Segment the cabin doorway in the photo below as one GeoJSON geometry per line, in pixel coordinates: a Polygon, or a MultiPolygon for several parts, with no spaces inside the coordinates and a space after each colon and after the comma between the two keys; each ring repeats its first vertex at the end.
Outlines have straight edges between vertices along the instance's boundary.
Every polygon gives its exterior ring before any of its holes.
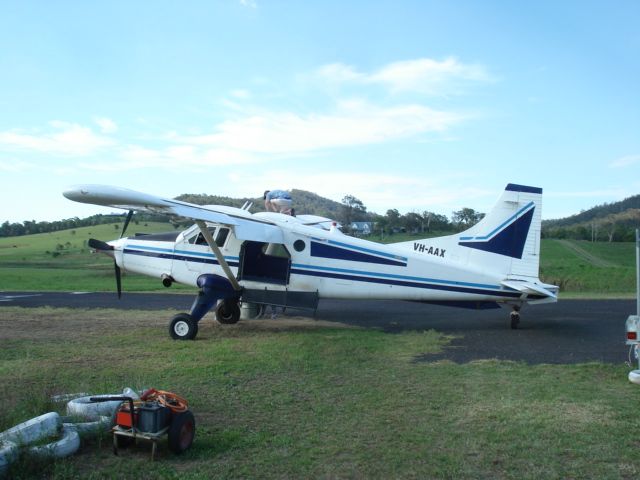
{"type": "Polygon", "coordinates": [[[244,280],[283,285],[287,285],[289,282],[291,263],[291,255],[283,244],[251,241],[245,241],[242,245],[240,253],[239,280],[244,280]]]}

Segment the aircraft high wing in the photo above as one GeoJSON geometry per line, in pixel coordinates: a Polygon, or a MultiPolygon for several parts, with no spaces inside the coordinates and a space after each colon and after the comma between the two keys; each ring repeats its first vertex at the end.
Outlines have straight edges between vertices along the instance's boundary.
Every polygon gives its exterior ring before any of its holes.
{"type": "Polygon", "coordinates": [[[201,206],[116,187],[97,185],[80,185],[71,187],[63,193],[69,200],[128,210],[127,225],[133,211],[142,211],[192,219],[196,224],[183,232],[132,236],[108,242],[91,239],[90,246],[114,258],[119,291],[121,269],[158,278],[166,286],[178,282],[198,287],[199,291],[190,312],[177,315],[170,324],[170,335],[176,339],[193,339],[197,333],[199,320],[210,310],[215,309],[218,320],[224,323],[236,323],[240,317],[239,303],[279,305],[283,307],[316,309],[320,298],[397,299],[480,308],[511,306],[511,327],[518,327],[520,307],[525,303],[543,303],[557,301],[558,287],[542,283],[538,278],[542,189],[509,183],[494,209],[479,223],[459,234],[384,245],[343,234],[336,223],[329,219],[310,215],[291,216],[272,212],[251,213],[247,210],[225,206],[201,206]]]}
{"type": "Polygon", "coordinates": [[[159,214],[170,215],[221,224],[233,227],[236,238],[243,240],[252,240],[282,243],[282,234],[281,229],[270,223],[243,214],[244,210],[220,206],[201,206],[175,200],[162,198],[123,188],[100,185],[84,185],[71,187],[63,193],[65,197],[76,202],[99,205],[128,210],[149,212],[159,214]]]}

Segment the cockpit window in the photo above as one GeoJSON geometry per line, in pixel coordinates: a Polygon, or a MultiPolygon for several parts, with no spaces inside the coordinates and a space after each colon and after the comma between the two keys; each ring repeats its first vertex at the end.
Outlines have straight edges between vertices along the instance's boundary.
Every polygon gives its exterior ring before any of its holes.
{"type": "MultiPolygon", "coordinates": [[[[210,233],[215,240],[218,247],[223,247],[226,242],[229,233],[229,229],[227,228],[209,227],[208,229],[210,233]],[[216,236],[216,230],[218,231],[216,236]]],[[[198,231],[197,235],[193,235],[192,237],[188,239],[188,243],[193,244],[206,246],[207,244],[206,240],[201,232],[198,231]]]]}

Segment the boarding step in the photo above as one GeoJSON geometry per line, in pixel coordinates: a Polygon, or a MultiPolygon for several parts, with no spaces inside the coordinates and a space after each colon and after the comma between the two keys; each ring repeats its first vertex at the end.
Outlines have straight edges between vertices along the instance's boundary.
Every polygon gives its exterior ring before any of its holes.
{"type": "Polygon", "coordinates": [[[316,310],[319,300],[318,292],[295,291],[289,290],[250,289],[244,289],[242,295],[242,302],[272,305],[282,307],[316,310]]]}

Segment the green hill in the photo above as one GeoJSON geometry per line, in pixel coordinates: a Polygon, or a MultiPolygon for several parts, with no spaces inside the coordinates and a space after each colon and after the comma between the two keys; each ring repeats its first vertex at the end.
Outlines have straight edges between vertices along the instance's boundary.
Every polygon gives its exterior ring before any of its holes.
{"type": "Polygon", "coordinates": [[[575,215],[559,219],[542,221],[542,235],[547,238],[568,238],[578,240],[609,241],[635,241],[635,230],[640,227],[640,195],[636,195],[621,201],[599,205],[575,215]]]}

